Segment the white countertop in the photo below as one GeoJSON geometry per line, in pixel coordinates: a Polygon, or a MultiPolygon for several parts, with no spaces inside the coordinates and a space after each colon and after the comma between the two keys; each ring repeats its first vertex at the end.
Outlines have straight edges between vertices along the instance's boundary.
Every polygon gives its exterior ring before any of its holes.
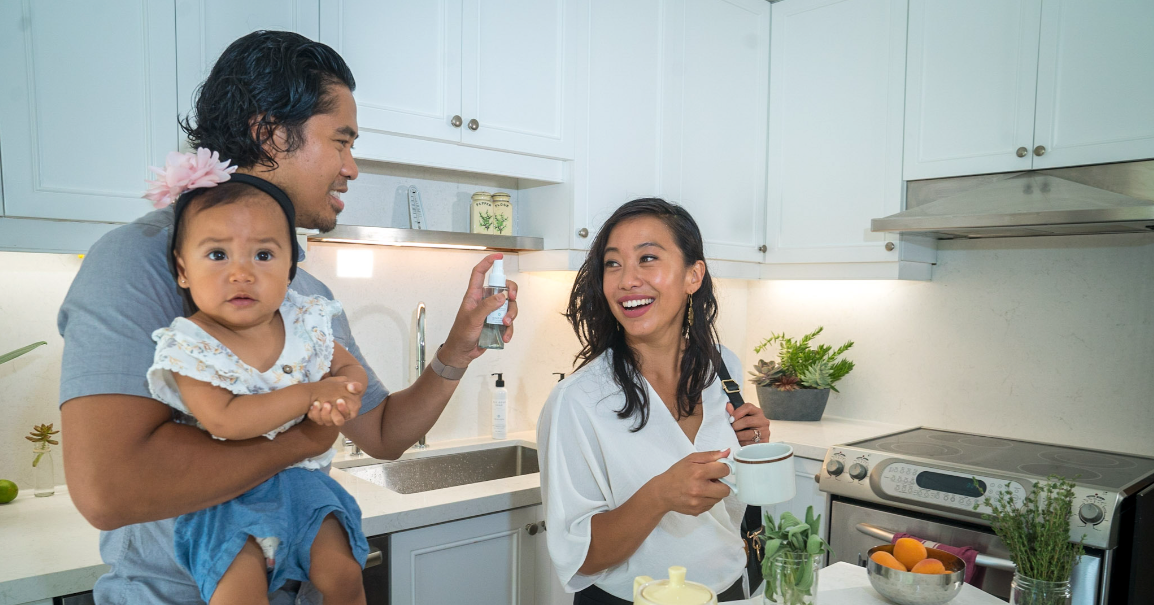
{"type": "Polygon", "coordinates": [[[909,425],[901,425],[825,415],[820,421],[812,422],[771,420],[770,429],[771,433],[770,441],[781,441],[793,445],[796,456],[817,460],[823,460],[827,449],[833,445],[861,440],[915,428],[909,425]]]}
{"type": "MultiPolygon", "coordinates": [[[[63,485],[51,498],[34,498],[29,490],[11,503],[0,507],[0,605],[17,605],[51,597],[90,590],[97,578],[109,569],[101,561],[98,549],[99,532],[78,513],[63,485]]],[[[541,503],[538,473],[414,494],[399,494],[340,471],[340,467],[371,459],[363,456],[355,457],[342,452],[336,456],[331,476],[354,496],[362,510],[364,534],[371,536],[541,503]]],[[[881,435],[911,427],[827,416],[818,422],[772,421],[770,440],[790,443],[799,457],[823,460],[826,448],[832,445],[881,435]]],[[[535,445],[534,431],[510,434],[504,442],[484,437],[432,444],[428,450],[407,452],[405,459],[501,445],[535,445]]]]}
{"type": "MultiPolygon", "coordinates": [[[[818,580],[817,605],[893,605],[887,600],[871,586],[866,569],[844,562],[839,562],[818,571],[818,580]]],[[[973,586],[966,584],[953,600],[949,601],[949,605],[1005,605],[1004,601],[973,586]]],[[[724,603],[723,605],[763,605],[762,597],[758,596],[752,599],[724,603]]]]}

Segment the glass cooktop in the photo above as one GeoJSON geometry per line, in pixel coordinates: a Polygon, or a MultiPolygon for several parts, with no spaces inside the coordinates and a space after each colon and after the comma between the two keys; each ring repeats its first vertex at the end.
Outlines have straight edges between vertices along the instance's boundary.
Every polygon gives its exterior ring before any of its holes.
{"type": "Polygon", "coordinates": [[[916,428],[902,433],[846,444],[858,448],[869,449],[901,456],[926,459],[945,464],[953,463],[996,471],[1034,475],[1044,478],[1052,474],[1061,476],[1081,484],[1089,484],[1112,489],[1120,489],[1154,472],[1154,459],[1119,453],[1101,452],[1072,447],[974,435],[924,428],[916,428]]]}

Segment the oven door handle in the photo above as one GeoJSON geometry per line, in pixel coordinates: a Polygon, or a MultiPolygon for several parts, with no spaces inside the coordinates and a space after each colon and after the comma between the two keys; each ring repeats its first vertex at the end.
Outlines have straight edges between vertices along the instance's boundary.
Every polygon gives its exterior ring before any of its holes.
{"type": "MultiPolygon", "coordinates": [[[[1015,565],[1011,560],[986,555],[982,554],[978,554],[974,562],[979,566],[1013,572],[1017,569],[1015,565]]],[[[864,534],[884,541],[887,543],[892,543],[895,533],[889,530],[880,527],[865,523],[858,523],[856,526],[857,531],[864,534]]]]}
{"type": "Polygon", "coordinates": [[[366,569],[372,567],[377,566],[382,564],[384,559],[382,551],[376,547],[370,547],[370,552],[367,554],[365,567],[366,569]]]}

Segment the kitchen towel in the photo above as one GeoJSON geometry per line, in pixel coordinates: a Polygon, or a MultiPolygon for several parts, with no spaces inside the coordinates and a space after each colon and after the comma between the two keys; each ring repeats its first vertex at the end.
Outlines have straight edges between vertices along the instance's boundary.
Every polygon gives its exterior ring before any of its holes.
{"type": "Polygon", "coordinates": [[[929,541],[907,533],[894,533],[892,540],[893,544],[902,538],[911,538],[923,543],[926,547],[939,549],[959,557],[965,562],[966,566],[964,574],[964,582],[979,587],[984,577],[984,568],[979,568],[976,563],[976,558],[979,552],[971,547],[957,547],[929,541]]]}

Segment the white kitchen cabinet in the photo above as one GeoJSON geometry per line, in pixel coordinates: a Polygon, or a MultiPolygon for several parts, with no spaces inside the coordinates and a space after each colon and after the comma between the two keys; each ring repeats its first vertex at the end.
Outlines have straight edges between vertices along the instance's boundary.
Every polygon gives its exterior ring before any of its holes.
{"type": "Polygon", "coordinates": [[[963,3],[911,0],[910,11],[904,178],[910,180],[1154,158],[1154,114],[1149,109],[1154,100],[1154,38],[1148,34],[1154,25],[1154,4],[1140,0],[1098,3],[1063,0],[983,0],[963,3]]]}
{"type": "Polygon", "coordinates": [[[822,514],[822,522],[820,533],[821,537],[828,540],[828,526],[829,496],[819,490],[818,484],[813,478],[820,472],[823,462],[795,456],[796,494],[792,500],[763,508],[763,513],[772,514],[775,522],[779,522],[781,513],[789,511],[798,518],[804,520],[806,511],[809,506],[813,507],[814,515],[822,514]]]}
{"type": "Polygon", "coordinates": [[[573,0],[402,0],[384,3],[367,0],[324,0],[320,8],[320,39],[341,53],[357,78],[358,121],[362,130],[421,138],[508,152],[563,159],[572,158],[570,97],[572,93],[576,14],[573,0]]]}
{"type": "Polygon", "coordinates": [[[462,602],[521,605],[564,603],[564,597],[548,559],[545,537],[543,507],[538,505],[391,534],[389,539],[390,589],[391,602],[395,605],[419,605],[462,602]]]}
{"type": "Polygon", "coordinates": [[[1031,168],[1036,83],[1037,71],[1039,19],[1042,0],[977,0],[970,2],[942,2],[934,0],[910,0],[907,68],[904,178],[910,180],[948,176],[1024,170],[1031,168]]]}
{"type": "Polygon", "coordinates": [[[903,209],[902,146],[907,1],[903,0],[789,0],[774,4],[770,74],[767,238],[769,243],[761,276],[768,278],[898,278],[929,279],[934,255],[932,244],[923,247],[904,240],[886,241],[885,234],[870,232],[870,220],[898,212],[903,209]]]}
{"type": "Polygon", "coordinates": [[[319,36],[319,0],[210,0],[176,0],[177,81],[180,116],[189,115],[197,87],[202,83],[225,48],[239,38],[257,30],[274,30],[295,32],[313,40],[319,36]]]}
{"type": "MultiPolygon", "coordinates": [[[[707,257],[716,261],[761,261],[764,236],[765,167],[764,160],[768,75],[769,5],[761,0],[649,0],[623,3],[604,0],[580,1],[578,64],[579,109],[575,140],[576,155],[567,184],[522,189],[523,208],[530,231],[544,235],[548,251],[522,255],[522,270],[576,269],[603,222],[620,205],[635,198],[657,196],[685,205],[702,228],[707,257]]],[[[756,279],[756,264],[730,263],[750,267],[756,279]]]]}
{"type": "Polygon", "coordinates": [[[708,258],[757,262],[763,260],[766,188],[765,165],[770,45],[770,4],[762,0],[667,0],[664,9],[664,68],[661,145],[661,193],[689,209],[701,229],[708,258]]]}
{"type": "Polygon", "coordinates": [[[78,0],[47,2],[28,0],[0,3],[0,168],[3,174],[5,216],[62,219],[115,223],[131,221],[152,209],[141,197],[151,176],[148,166],[162,166],[166,154],[178,148],[177,108],[174,7],[172,0],[147,0],[131,3],[95,3],[78,0]]]}
{"type": "Polygon", "coordinates": [[[1037,85],[1037,104],[1034,131],[1034,149],[1045,147],[1043,155],[1032,155],[1035,169],[1154,158],[1154,34],[1154,3],[1147,0],[1120,0],[1108,2],[1086,2],[1067,0],[1044,0],[1042,6],[1037,85]]]}

